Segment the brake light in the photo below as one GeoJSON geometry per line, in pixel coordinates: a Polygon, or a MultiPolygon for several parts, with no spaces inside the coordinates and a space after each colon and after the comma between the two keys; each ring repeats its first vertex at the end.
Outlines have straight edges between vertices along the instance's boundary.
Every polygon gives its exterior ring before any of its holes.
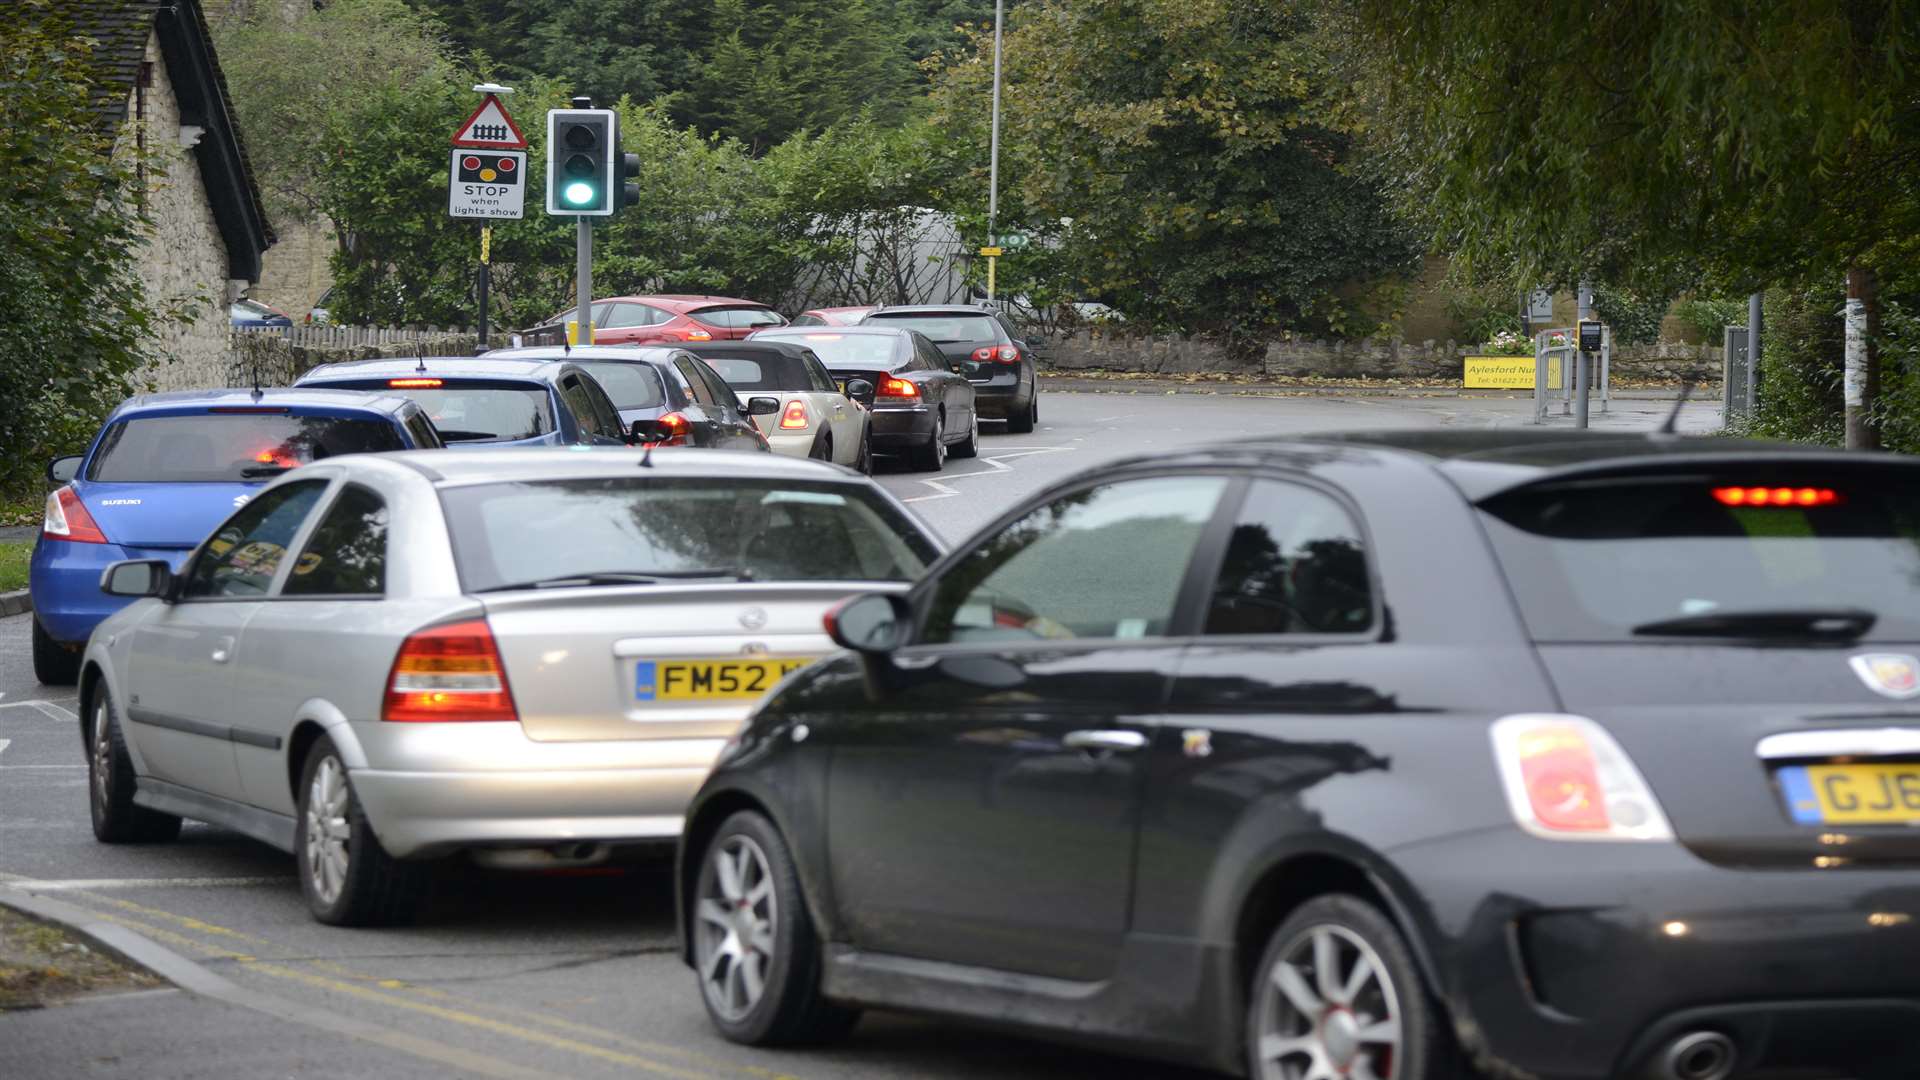
{"type": "Polygon", "coordinates": [[[42,537],[71,542],[104,544],[109,542],[80,499],[70,486],[63,486],[48,495],[45,505],[42,532],[42,537]]]}
{"type": "Polygon", "coordinates": [[[713,335],[709,331],[696,327],[678,331],[682,340],[706,342],[713,340],[713,335]]]}
{"type": "Polygon", "coordinates": [[[1837,491],[1829,488],[1799,487],[1745,487],[1731,486],[1712,489],[1713,496],[1724,505],[1733,506],[1811,507],[1839,505],[1844,501],[1837,491]]]}
{"type": "Polygon", "coordinates": [[[394,660],[383,705],[382,720],[390,722],[518,721],[518,716],[496,642],[484,617],[426,628],[406,638],[394,660]]]}
{"type": "Polygon", "coordinates": [[[875,395],[879,397],[915,398],[920,397],[920,391],[916,384],[909,381],[895,377],[887,377],[882,379],[875,395]]]}
{"type": "Polygon", "coordinates": [[[419,377],[389,379],[387,385],[391,388],[438,388],[443,386],[443,380],[438,378],[419,377]]]}
{"type": "Polygon", "coordinates": [[[994,362],[1009,363],[1017,362],[1020,358],[1020,353],[1017,347],[1010,344],[1008,345],[982,347],[973,351],[970,358],[975,362],[986,363],[994,362]]]}
{"type": "Polygon", "coordinates": [[[658,418],[657,422],[666,433],[666,437],[658,445],[682,445],[690,433],[691,425],[689,420],[682,414],[675,412],[669,412],[658,418]]]}
{"type": "Polygon", "coordinates": [[[783,429],[806,429],[810,423],[805,402],[799,399],[789,400],[779,423],[779,427],[783,429]]]}
{"type": "Polygon", "coordinates": [[[1506,788],[1510,807],[1521,827],[1536,835],[1556,839],[1631,840],[1671,840],[1673,834],[1661,806],[1623,749],[1600,725],[1584,717],[1549,714],[1528,714],[1505,717],[1493,724],[1491,731],[1496,760],[1506,788]]]}

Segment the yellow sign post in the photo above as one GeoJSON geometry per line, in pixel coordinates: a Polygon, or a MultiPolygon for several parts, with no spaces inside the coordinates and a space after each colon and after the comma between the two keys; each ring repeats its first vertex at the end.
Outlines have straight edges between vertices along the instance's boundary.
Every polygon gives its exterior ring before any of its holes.
{"type": "MultiPolygon", "coordinates": [[[[1470,389],[1511,389],[1530,390],[1534,388],[1535,376],[1535,358],[1530,356],[1469,356],[1464,358],[1463,387],[1470,389]]],[[[1548,389],[1557,390],[1562,389],[1562,366],[1560,356],[1548,357],[1547,369],[1548,389]]]]}

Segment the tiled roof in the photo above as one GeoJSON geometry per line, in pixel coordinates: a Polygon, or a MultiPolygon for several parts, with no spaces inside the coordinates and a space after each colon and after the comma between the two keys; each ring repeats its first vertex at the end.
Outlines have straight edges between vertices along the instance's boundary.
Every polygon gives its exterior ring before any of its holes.
{"type": "Polygon", "coordinates": [[[125,118],[129,101],[160,4],[151,0],[66,0],[65,7],[77,32],[98,42],[93,55],[95,78],[92,96],[111,137],[125,118]]]}

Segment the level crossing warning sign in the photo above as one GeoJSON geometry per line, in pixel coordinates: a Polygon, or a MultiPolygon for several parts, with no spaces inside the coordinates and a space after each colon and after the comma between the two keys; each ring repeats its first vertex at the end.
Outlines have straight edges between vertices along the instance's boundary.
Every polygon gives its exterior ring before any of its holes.
{"type": "Polygon", "coordinates": [[[488,93],[478,107],[459,128],[452,140],[452,146],[467,148],[489,149],[525,150],[529,144],[495,94],[488,93]]]}

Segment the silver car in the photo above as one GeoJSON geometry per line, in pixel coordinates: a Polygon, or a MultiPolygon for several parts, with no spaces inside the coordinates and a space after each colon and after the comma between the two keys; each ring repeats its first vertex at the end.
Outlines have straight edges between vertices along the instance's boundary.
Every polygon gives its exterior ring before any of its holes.
{"type": "Polygon", "coordinates": [[[143,597],[99,625],[86,650],[79,687],[96,837],[106,842],[171,839],[184,816],[230,828],[294,853],[309,907],[323,923],[370,924],[407,919],[427,884],[429,859],[464,850],[496,865],[573,865],[603,859],[613,845],[677,838],[687,802],[753,703],[789,673],[832,648],[821,615],[851,592],[904,587],[940,552],[934,535],[870,479],[829,464],[723,451],[570,449],[355,455],[298,468],[264,489],[205,540],[176,576],[162,560],[115,563],[101,579],[106,592],[143,597]]]}

